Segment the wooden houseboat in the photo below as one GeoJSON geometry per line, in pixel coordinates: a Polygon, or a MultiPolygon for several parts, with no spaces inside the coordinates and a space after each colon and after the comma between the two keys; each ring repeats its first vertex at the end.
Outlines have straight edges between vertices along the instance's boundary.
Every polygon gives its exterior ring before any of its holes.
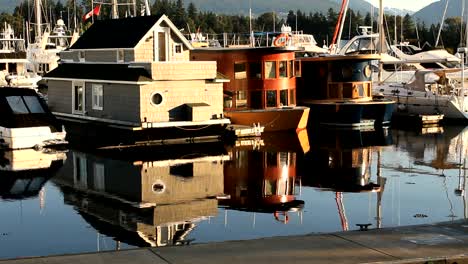
{"type": "Polygon", "coordinates": [[[22,149],[33,148],[40,149],[44,147],[67,144],[65,140],[66,133],[62,125],[49,110],[43,99],[32,89],[27,88],[9,87],[0,88],[0,113],[2,113],[2,117],[0,120],[0,149],[22,149]]]}
{"type": "Polygon", "coordinates": [[[309,123],[311,126],[316,124],[347,127],[380,126],[388,124],[391,119],[393,109],[395,102],[390,100],[374,97],[372,93],[372,67],[371,62],[379,59],[379,55],[351,55],[347,56],[302,57],[298,59],[301,69],[301,76],[298,80],[297,98],[298,104],[310,107],[310,114],[309,123]]]}
{"type": "Polygon", "coordinates": [[[220,78],[217,74],[215,61],[193,62],[189,60],[190,51],[193,47],[168,18],[162,15],[96,21],[69,49],[60,53],[62,63],[44,77],[48,82],[48,102],[51,109],[58,118],[64,121],[70,133],[70,143],[79,142],[72,138],[82,138],[86,143],[97,145],[134,144],[141,141],[175,139],[189,139],[221,136],[230,120],[223,117],[222,82],[227,80],[220,78]]]}
{"type": "Polygon", "coordinates": [[[203,48],[191,50],[191,59],[196,61],[213,60],[217,62],[218,72],[226,76],[231,82],[224,82],[224,115],[229,118],[233,124],[249,125],[256,124],[263,126],[265,132],[274,131],[297,130],[306,128],[309,111],[308,107],[296,106],[296,83],[295,50],[287,47],[246,47],[244,48],[203,48]]]}

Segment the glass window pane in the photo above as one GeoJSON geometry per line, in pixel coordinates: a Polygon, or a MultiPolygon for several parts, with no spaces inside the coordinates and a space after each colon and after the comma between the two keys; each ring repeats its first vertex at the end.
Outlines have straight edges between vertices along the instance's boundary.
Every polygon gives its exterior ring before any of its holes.
{"type": "Polygon", "coordinates": [[[296,61],[294,62],[295,66],[294,68],[295,72],[295,76],[297,77],[301,77],[301,74],[300,61],[296,61]]]}
{"type": "Polygon", "coordinates": [[[74,107],[76,111],[83,111],[83,86],[78,85],[74,87],[74,96],[75,102],[74,107]]]}
{"type": "Polygon", "coordinates": [[[21,97],[22,96],[9,96],[7,97],[6,98],[8,103],[14,114],[22,114],[29,113],[29,112],[21,97]]]}
{"type": "Polygon", "coordinates": [[[280,106],[288,106],[288,90],[281,90],[280,93],[280,106]]]}
{"type": "Polygon", "coordinates": [[[233,107],[232,103],[233,105],[233,99],[232,92],[224,91],[223,96],[223,107],[226,108],[231,108],[233,107]]]}
{"type": "Polygon", "coordinates": [[[267,91],[267,107],[276,107],[277,105],[276,99],[277,100],[276,90],[272,91],[267,91]]]}
{"type": "Polygon", "coordinates": [[[234,69],[235,79],[246,79],[247,77],[246,68],[246,64],[245,62],[239,63],[236,62],[234,65],[234,69]]]}
{"type": "Polygon", "coordinates": [[[294,62],[292,59],[289,64],[290,64],[289,67],[289,77],[292,77],[290,78],[294,77],[295,70],[294,69],[294,62]]]}
{"type": "Polygon", "coordinates": [[[287,61],[280,61],[279,64],[279,74],[280,78],[287,78],[287,61]]]}
{"type": "Polygon", "coordinates": [[[276,78],[276,62],[268,61],[266,62],[265,63],[265,78],[268,79],[272,79],[276,78]]]}
{"type": "Polygon", "coordinates": [[[296,104],[295,95],[295,90],[291,89],[289,93],[290,93],[290,99],[289,97],[290,101],[289,99],[291,105],[295,105],[296,104]]]}
{"type": "Polygon", "coordinates": [[[247,107],[247,91],[243,90],[241,90],[236,92],[236,107],[240,108],[241,107],[247,107]]]}
{"type": "Polygon", "coordinates": [[[23,98],[25,102],[31,113],[45,113],[45,111],[40,103],[39,99],[35,96],[23,96],[23,98]]]}
{"type": "Polygon", "coordinates": [[[251,91],[250,106],[253,109],[261,109],[263,108],[262,97],[262,92],[260,91],[253,91],[252,93],[251,91]]]}
{"type": "Polygon", "coordinates": [[[260,62],[252,62],[250,63],[249,64],[249,78],[252,79],[261,79],[261,66],[260,62]]]}

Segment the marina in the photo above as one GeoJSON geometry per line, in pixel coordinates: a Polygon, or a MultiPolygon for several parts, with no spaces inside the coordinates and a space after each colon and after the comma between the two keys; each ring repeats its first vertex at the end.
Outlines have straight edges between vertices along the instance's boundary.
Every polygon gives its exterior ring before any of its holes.
{"type": "Polygon", "coordinates": [[[28,19],[2,21],[3,29],[0,38],[0,144],[0,263],[69,262],[125,262],[130,255],[140,262],[175,263],[221,262],[264,263],[277,256],[282,262],[343,263],[390,261],[426,262],[429,257],[439,260],[465,258],[468,205],[466,191],[468,139],[465,64],[466,47],[458,47],[456,56],[439,47],[426,51],[397,37],[397,16],[393,17],[395,38],[391,45],[381,0],[378,20],[373,9],[364,20],[351,11],[346,22],[349,0],[343,0],[338,14],[331,7],[327,16],[316,14],[313,19],[326,24],[327,32],[309,32],[305,14],[291,12],[277,16],[276,11],[259,16],[253,15],[250,1],[248,18],[198,12],[192,2],[185,11],[182,0],[161,8],[164,3],[148,1],[92,0],[79,4],[68,0],[66,15],[60,3],[35,0],[15,9],[15,19],[27,10],[28,19]],[[226,29],[234,29],[236,33],[222,33],[222,39],[214,36],[226,29]],[[348,27],[348,42],[343,40],[343,28],[348,27]],[[328,43],[333,23],[335,27],[332,42],[328,43]],[[364,32],[350,34],[354,26],[364,32]]]}

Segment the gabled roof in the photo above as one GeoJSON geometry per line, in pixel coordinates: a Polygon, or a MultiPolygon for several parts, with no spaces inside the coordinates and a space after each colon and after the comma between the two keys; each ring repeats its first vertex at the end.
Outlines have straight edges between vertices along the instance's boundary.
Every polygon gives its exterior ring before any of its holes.
{"type": "Polygon", "coordinates": [[[86,80],[92,80],[132,82],[145,82],[152,81],[150,73],[142,67],[130,67],[126,64],[96,64],[74,63],[64,63],[42,77],[45,79],[63,79],[86,80]]]}
{"type": "Polygon", "coordinates": [[[137,17],[117,19],[98,20],[88,29],[78,39],[69,49],[96,49],[119,48],[134,48],[145,35],[156,23],[161,18],[158,16],[141,16],[137,17]]]}
{"type": "Polygon", "coordinates": [[[161,16],[143,16],[119,19],[97,20],[70,48],[71,50],[76,49],[106,49],[129,48],[135,48],[138,43],[142,42],[145,35],[157,24],[160,24],[163,20],[189,49],[194,49],[190,43],[170,20],[165,14],[161,16]]]}

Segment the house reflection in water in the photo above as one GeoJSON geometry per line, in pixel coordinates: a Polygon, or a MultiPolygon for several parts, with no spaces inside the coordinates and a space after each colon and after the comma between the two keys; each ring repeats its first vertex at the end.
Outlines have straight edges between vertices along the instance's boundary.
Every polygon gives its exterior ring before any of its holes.
{"type": "Polygon", "coordinates": [[[197,222],[217,214],[217,200],[213,198],[223,193],[223,164],[229,157],[221,152],[216,154],[200,155],[185,152],[186,156],[182,158],[168,156],[177,151],[168,151],[160,155],[155,151],[147,150],[136,152],[121,159],[122,155],[96,155],[87,153],[71,152],[62,172],[53,180],[64,192],[65,202],[75,206],[84,219],[100,233],[114,238],[118,241],[137,246],[156,246],[177,245],[187,243],[187,236],[195,226],[197,222]],[[137,153],[151,153],[143,157],[137,153]]]}
{"type": "Polygon", "coordinates": [[[277,220],[284,223],[288,221],[288,212],[301,211],[304,205],[304,201],[295,199],[298,192],[296,185],[299,181],[296,169],[297,160],[304,152],[309,150],[307,131],[304,130],[297,133],[284,133],[266,134],[262,135],[262,139],[252,140],[237,141],[235,146],[228,149],[231,160],[225,164],[224,177],[224,192],[229,195],[230,199],[220,201],[220,204],[228,209],[252,212],[270,213],[277,220]]]}
{"type": "Polygon", "coordinates": [[[304,174],[302,178],[302,184],[305,186],[311,186],[326,191],[335,192],[335,197],[338,211],[342,225],[343,230],[348,230],[348,224],[345,213],[343,199],[343,193],[377,192],[377,228],[381,227],[381,201],[386,179],[381,175],[380,166],[380,148],[391,145],[391,136],[389,130],[383,129],[366,131],[356,130],[345,130],[321,129],[314,132],[311,141],[314,147],[303,159],[303,163],[299,166],[304,174]],[[377,166],[376,179],[372,179],[371,167],[373,156],[377,153],[377,166]]]}

